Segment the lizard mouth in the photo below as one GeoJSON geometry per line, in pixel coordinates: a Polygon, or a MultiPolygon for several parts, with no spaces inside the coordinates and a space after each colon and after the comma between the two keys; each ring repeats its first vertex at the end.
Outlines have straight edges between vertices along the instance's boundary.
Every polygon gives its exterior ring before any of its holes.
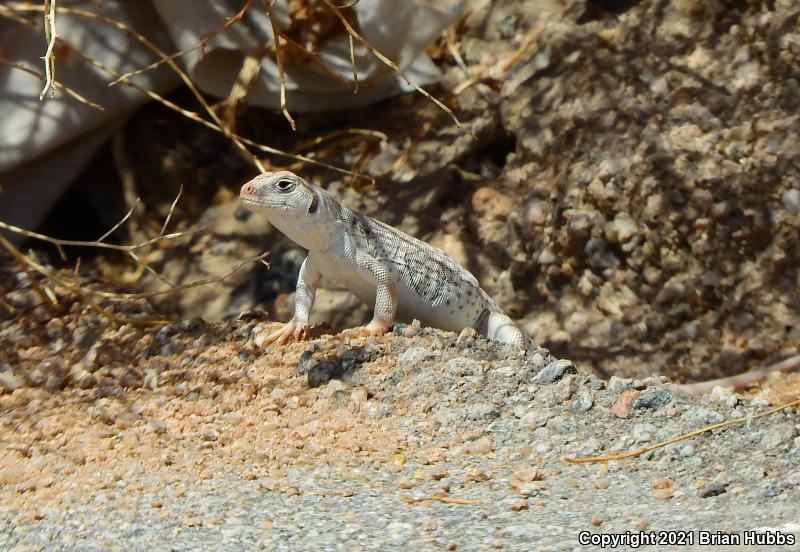
{"type": "Polygon", "coordinates": [[[256,207],[263,207],[277,209],[284,209],[285,207],[282,203],[265,201],[251,196],[243,196],[240,198],[243,204],[256,207]]]}

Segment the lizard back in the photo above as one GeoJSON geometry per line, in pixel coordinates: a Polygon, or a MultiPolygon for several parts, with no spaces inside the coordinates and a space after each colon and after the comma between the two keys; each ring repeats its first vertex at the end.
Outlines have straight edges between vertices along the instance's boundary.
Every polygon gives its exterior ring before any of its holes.
{"type": "MultiPolygon", "coordinates": [[[[367,253],[386,267],[395,277],[398,296],[398,318],[407,322],[415,318],[419,319],[422,323],[456,331],[468,326],[474,326],[489,312],[501,312],[500,308],[481,288],[476,278],[443,251],[417,239],[382,222],[345,208],[341,211],[341,220],[356,248],[367,253]]],[[[359,296],[358,290],[352,290],[359,296]]]]}

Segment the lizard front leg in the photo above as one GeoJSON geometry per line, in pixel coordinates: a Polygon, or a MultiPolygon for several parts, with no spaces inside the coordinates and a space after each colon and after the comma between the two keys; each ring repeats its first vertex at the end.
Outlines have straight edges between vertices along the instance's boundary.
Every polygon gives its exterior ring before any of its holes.
{"type": "Polygon", "coordinates": [[[256,338],[256,345],[263,347],[275,341],[279,344],[283,344],[290,340],[295,341],[302,339],[309,326],[309,317],[315,300],[316,286],[320,279],[321,275],[312,256],[308,255],[301,266],[296,287],[295,302],[295,312],[293,318],[280,329],[262,338],[260,336],[256,338]]]}
{"type": "Polygon", "coordinates": [[[355,252],[355,264],[358,272],[376,286],[376,291],[373,318],[366,326],[351,330],[361,335],[382,335],[388,332],[394,324],[397,310],[397,294],[394,276],[386,267],[373,257],[363,252],[355,252]]]}

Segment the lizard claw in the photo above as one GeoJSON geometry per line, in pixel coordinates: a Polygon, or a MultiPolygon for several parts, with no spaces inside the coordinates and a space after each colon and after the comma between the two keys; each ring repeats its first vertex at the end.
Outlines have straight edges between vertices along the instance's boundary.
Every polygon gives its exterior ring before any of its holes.
{"type": "Polygon", "coordinates": [[[255,338],[255,345],[261,348],[265,348],[270,344],[276,341],[279,346],[291,341],[299,341],[305,338],[310,325],[306,323],[300,323],[293,318],[278,330],[267,335],[260,335],[255,338]]]}

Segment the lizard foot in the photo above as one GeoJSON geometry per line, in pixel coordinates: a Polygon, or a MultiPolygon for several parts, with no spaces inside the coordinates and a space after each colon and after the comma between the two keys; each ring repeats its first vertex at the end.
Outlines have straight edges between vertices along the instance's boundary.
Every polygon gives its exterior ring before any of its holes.
{"type": "Polygon", "coordinates": [[[270,343],[277,342],[280,346],[289,341],[300,341],[306,337],[310,324],[298,322],[293,318],[280,329],[267,335],[260,335],[256,337],[254,341],[256,345],[261,348],[266,348],[270,343]]]}
{"type": "Polygon", "coordinates": [[[341,333],[345,336],[381,336],[387,333],[392,328],[393,323],[374,319],[365,326],[349,329],[341,333]]]}

